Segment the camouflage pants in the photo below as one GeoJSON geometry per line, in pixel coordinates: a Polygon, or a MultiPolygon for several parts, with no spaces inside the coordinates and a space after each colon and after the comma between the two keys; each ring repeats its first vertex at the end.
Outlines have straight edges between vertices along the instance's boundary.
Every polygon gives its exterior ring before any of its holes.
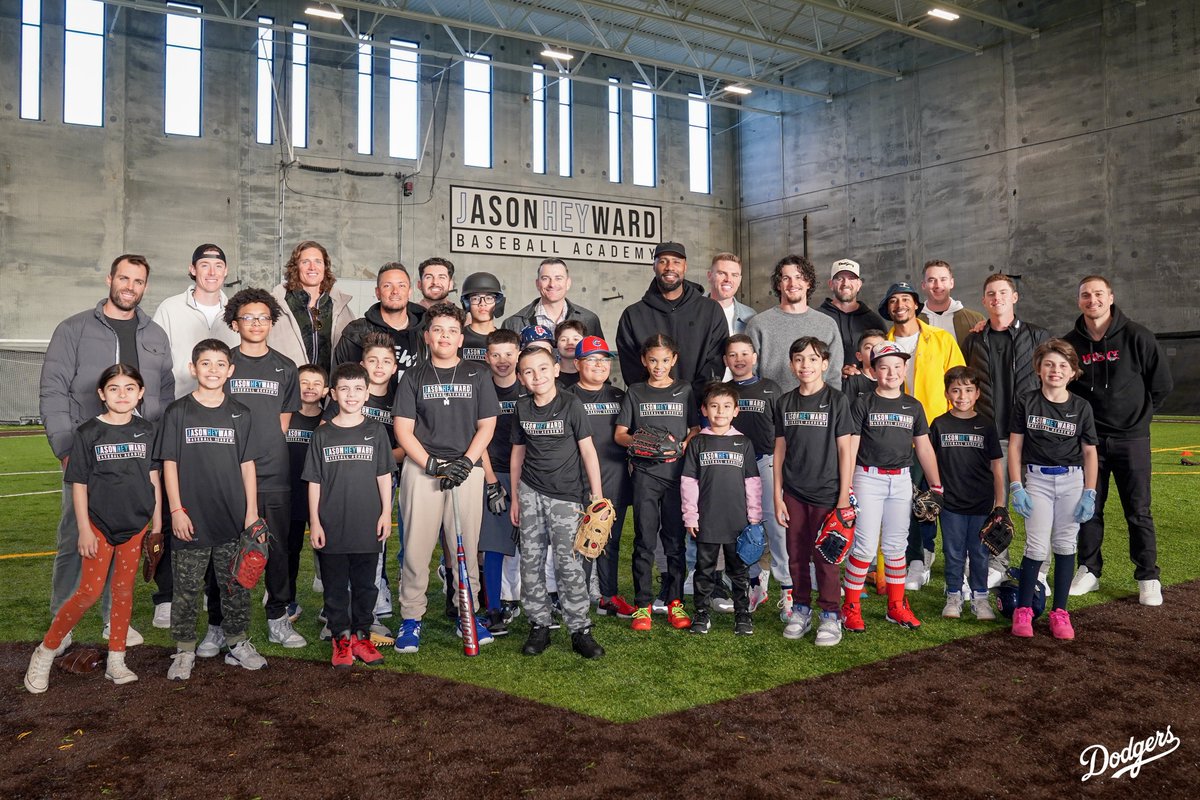
{"type": "Polygon", "coordinates": [[[520,505],[520,563],[522,603],[533,624],[543,626],[551,625],[551,607],[546,586],[545,565],[547,549],[552,549],[559,597],[567,627],[572,633],[590,628],[590,600],[586,576],[580,557],[573,550],[575,534],[583,505],[552,498],[535,491],[521,481],[518,493],[520,505]]]}
{"type": "Polygon", "coordinates": [[[220,592],[221,606],[224,615],[222,626],[230,646],[246,639],[250,613],[250,591],[230,579],[233,561],[238,550],[237,539],[211,548],[172,548],[172,562],[173,592],[171,614],[171,635],[180,648],[194,650],[197,639],[196,625],[200,598],[205,589],[205,574],[211,560],[220,592]]]}

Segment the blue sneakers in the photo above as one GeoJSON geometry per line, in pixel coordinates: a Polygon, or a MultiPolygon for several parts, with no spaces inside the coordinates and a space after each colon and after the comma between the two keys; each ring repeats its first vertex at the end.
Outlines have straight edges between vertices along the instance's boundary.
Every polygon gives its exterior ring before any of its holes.
{"type": "Polygon", "coordinates": [[[421,621],[417,619],[404,619],[396,637],[394,648],[398,653],[414,653],[418,652],[420,644],[421,621]]]}
{"type": "MultiPolygon", "coordinates": [[[[492,634],[477,615],[475,619],[476,635],[478,644],[483,645],[492,643],[495,640],[492,634]]],[[[462,635],[461,620],[456,625],[455,631],[457,636],[461,639],[462,635]]],[[[399,647],[399,640],[397,640],[397,647],[399,647]]]]}

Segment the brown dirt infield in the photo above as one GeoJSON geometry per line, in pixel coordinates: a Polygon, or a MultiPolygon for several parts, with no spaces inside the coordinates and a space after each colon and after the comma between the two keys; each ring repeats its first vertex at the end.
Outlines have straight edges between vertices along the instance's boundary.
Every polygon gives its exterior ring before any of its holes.
{"type": "Polygon", "coordinates": [[[97,675],[82,677],[53,672],[49,693],[31,697],[19,686],[31,647],[27,644],[0,645],[0,669],[7,678],[0,699],[5,764],[0,770],[0,798],[358,798],[362,797],[675,798],[702,796],[741,798],[1190,797],[1200,776],[1200,581],[1165,590],[1165,607],[1147,610],[1130,599],[1084,609],[1074,616],[1079,637],[1073,644],[1053,641],[1041,618],[1034,641],[1020,641],[1003,630],[840,673],[674,714],[619,725],[439,678],[356,668],[347,674],[316,663],[273,658],[267,671],[250,673],[202,660],[189,684],[167,682],[165,650],[138,646],[128,656],[142,681],[116,688],[97,675]],[[1097,743],[1115,751],[1168,728],[1182,741],[1175,752],[1144,765],[1136,778],[1105,775],[1082,782],[1081,750],[1097,743]]]}

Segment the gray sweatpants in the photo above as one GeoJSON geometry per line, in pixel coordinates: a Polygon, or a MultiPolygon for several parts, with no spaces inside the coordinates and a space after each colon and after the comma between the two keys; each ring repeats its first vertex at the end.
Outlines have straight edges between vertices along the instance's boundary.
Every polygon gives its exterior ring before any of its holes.
{"type": "Polygon", "coordinates": [[[518,492],[520,507],[520,562],[522,603],[533,624],[548,627],[551,623],[551,606],[547,589],[545,569],[548,547],[553,553],[558,593],[567,627],[572,633],[588,629],[590,625],[590,600],[586,577],[580,557],[573,550],[576,529],[582,513],[582,505],[549,497],[529,488],[522,480],[518,492]]]}

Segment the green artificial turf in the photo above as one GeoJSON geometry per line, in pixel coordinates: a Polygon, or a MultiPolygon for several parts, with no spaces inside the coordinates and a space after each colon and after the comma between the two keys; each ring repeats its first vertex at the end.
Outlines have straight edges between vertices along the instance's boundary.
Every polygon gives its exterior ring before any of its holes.
{"type": "MultiPolygon", "coordinates": [[[[811,632],[803,642],[784,641],[775,606],[779,591],[773,584],[770,605],[755,613],[756,634],[748,639],[732,636],[732,615],[714,614],[714,631],[705,637],[673,630],[662,617],[655,617],[652,632],[635,634],[624,620],[596,617],[595,635],[608,654],[598,662],[587,662],[571,653],[566,629],[555,631],[551,648],[539,658],[523,657],[519,651],[528,627],[525,616],[514,623],[512,633],[481,649],[479,658],[466,658],[444,615],[435,576],[419,654],[386,653],[386,669],[426,673],[486,687],[614,721],[628,721],[734,697],[997,629],[1007,622],[978,623],[968,613],[959,621],[942,620],[941,553],[931,585],[909,597],[923,625],[919,631],[903,630],[883,622],[884,600],[872,594],[864,603],[867,633],[848,635],[837,648],[815,648],[811,632]]],[[[1189,513],[1200,484],[1200,467],[1180,466],[1180,450],[1200,451],[1200,425],[1161,422],[1153,425],[1154,512],[1159,534],[1159,557],[1165,585],[1200,578],[1200,543],[1190,533],[1194,522],[1189,513]]],[[[0,640],[36,641],[50,622],[48,606],[51,557],[0,558],[0,640]]],[[[0,499],[0,555],[52,551],[59,508],[58,493],[0,499]]],[[[58,474],[12,476],[6,473],[55,470],[56,464],[43,437],[0,438],[0,496],[58,488],[58,474]]],[[[1107,513],[1106,568],[1100,592],[1070,601],[1073,609],[1136,593],[1123,523],[1115,493],[1107,513]]],[[[298,599],[305,611],[296,628],[311,641],[307,649],[287,651],[267,643],[264,617],[255,610],[251,635],[267,658],[290,657],[327,660],[329,645],[317,641],[319,596],[311,590],[312,558],[306,553],[302,560],[298,599]]],[[[169,632],[151,628],[151,586],[139,582],[134,623],[151,644],[170,646],[169,632]]],[[[621,585],[628,598],[632,594],[628,568],[633,530],[628,525],[623,537],[621,585]]],[[[77,629],[77,640],[99,641],[99,613],[91,611],[77,629]]],[[[1018,516],[1018,533],[1013,552],[1019,555],[1023,534],[1018,516]]]]}

